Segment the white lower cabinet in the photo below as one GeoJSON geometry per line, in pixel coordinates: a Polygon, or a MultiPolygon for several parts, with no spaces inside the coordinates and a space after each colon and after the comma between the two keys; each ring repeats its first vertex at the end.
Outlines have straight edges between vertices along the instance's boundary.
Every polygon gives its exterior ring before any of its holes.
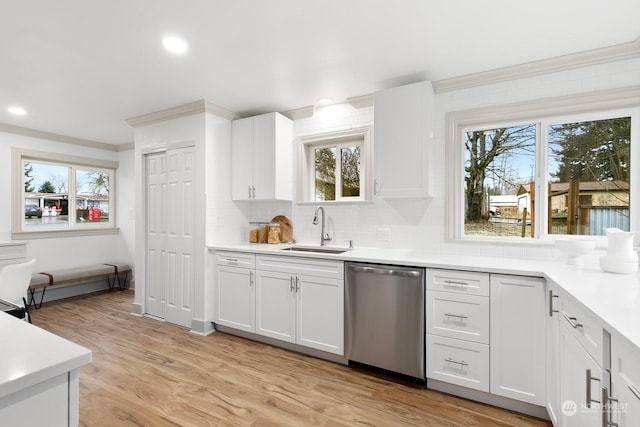
{"type": "Polygon", "coordinates": [[[427,377],[453,384],[539,406],[545,406],[545,281],[540,278],[482,273],[477,272],[428,269],[426,287],[427,377]]]}
{"type": "Polygon", "coordinates": [[[559,330],[560,376],[560,410],[558,416],[558,426],[574,427],[606,426],[604,420],[607,415],[602,409],[601,401],[604,390],[610,390],[609,359],[610,349],[608,336],[605,332],[600,321],[580,304],[567,295],[561,295],[559,303],[560,326],[559,330]]]}
{"type": "Polygon", "coordinates": [[[255,261],[255,255],[249,254],[226,252],[217,252],[216,257],[216,272],[217,280],[216,295],[217,293],[215,323],[221,325],[251,333],[255,333],[255,273],[254,269],[255,261]]]}
{"type": "Polygon", "coordinates": [[[488,345],[427,334],[426,341],[427,345],[426,362],[428,378],[434,379],[473,389],[488,392],[489,388],[489,350],[488,345]]]}
{"type": "Polygon", "coordinates": [[[600,398],[601,382],[606,379],[603,376],[604,372],[598,364],[572,334],[568,323],[563,320],[560,330],[560,346],[561,350],[560,371],[560,401],[559,426],[568,427],[579,427],[602,426],[602,417],[599,404],[600,398]]]}
{"type": "Polygon", "coordinates": [[[545,305],[544,280],[539,278],[499,275],[491,274],[491,339],[490,344],[491,358],[491,393],[540,406],[545,406],[545,305]]]}
{"type": "Polygon", "coordinates": [[[485,392],[489,392],[489,275],[485,273],[432,269],[427,269],[426,274],[426,366],[427,378],[433,379],[485,392]]]}
{"type": "Polygon", "coordinates": [[[256,305],[256,333],[265,336],[340,355],[344,355],[344,292],[343,263],[330,261],[307,259],[302,262],[300,258],[258,256],[256,275],[257,296],[256,305]]]}
{"type": "Polygon", "coordinates": [[[608,417],[609,425],[623,427],[637,426],[640,422],[640,351],[623,337],[614,334],[611,339],[612,368],[611,371],[611,390],[608,397],[603,396],[603,400],[608,411],[608,417]]]}
{"type": "Polygon", "coordinates": [[[546,407],[548,415],[554,426],[559,426],[561,401],[560,400],[560,320],[559,299],[562,298],[556,285],[548,280],[545,294],[546,296],[546,347],[545,351],[546,355],[546,407]]]}

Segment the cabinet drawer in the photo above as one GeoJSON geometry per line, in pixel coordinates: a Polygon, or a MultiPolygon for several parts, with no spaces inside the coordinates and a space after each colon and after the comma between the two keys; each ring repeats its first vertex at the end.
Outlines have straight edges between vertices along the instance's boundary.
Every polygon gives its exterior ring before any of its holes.
{"type": "Polygon", "coordinates": [[[266,256],[258,255],[256,258],[256,270],[273,271],[279,272],[284,271],[295,275],[299,274],[344,280],[344,262],[301,257],[277,256],[266,256]]]}
{"type": "Polygon", "coordinates": [[[438,380],[482,391],[489,392],[489,345],[481,344],[427,334],[427,353],[426,357],[427,377],[438,380]]]}
{"type": "Polygon", "coordinates": [[[565,323],[572,334],[598,364],[603,367],[603,357],[604,353],[603,346],[603,330],[602,325],[598,318],[579,303],[565,294],[560,303],[560,320],[565,323]]]}
{"type": "Polygon", "coordinates": [[[255,269],[255,254],[251,253],[236,252],[220,251],[216,251],[215,256],[216,264],[218,265],[238,267],[251,269],[255,269]]]}
{"type": "Polygon", "coordinates": [[[489,345],[489,298],[484,296],[468,295],[428,290],[426,293],[427,333],[437,335],[466,340],[489,345]]]}
{"type": "Polygon", "coordinates": [[[426,269],[426,285],[427,289],[441,291],[454,292],[463,294],[489,296],[489,273],[468,272],[452,270],[426,269]]]}

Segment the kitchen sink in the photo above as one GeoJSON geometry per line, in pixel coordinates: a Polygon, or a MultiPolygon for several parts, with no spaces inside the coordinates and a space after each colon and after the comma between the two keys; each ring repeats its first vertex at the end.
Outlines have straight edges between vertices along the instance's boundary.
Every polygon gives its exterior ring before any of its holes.
{"type": "Polygon", "coordinates": [[[340,254],[348,251],[348,249],[342,248],[317,247],[301,246],[290,246],[292,247],[283,248],[282,251],[306,252],[318,253],[333,254],[340,254]]]}

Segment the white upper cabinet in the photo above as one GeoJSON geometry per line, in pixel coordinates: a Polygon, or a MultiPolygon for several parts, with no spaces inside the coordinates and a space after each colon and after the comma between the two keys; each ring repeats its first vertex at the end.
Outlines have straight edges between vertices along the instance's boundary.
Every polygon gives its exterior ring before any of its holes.
{"type": "Polygon", "coordinates": [[[375,164],[374,195],[386,198],[424,198],[431,197],[429,178],[428,151],[432,145],[433,133],[433,110],[434,96],[431,83],[427,81],[380,91],[375,94],[374,121],[374,152],[375,164]]]}
{"type": "Polygon", "coordinates": [[[278,113],[270,113],[233,121],[232,130],[232,199],[237,200],[292,200],[293,189],[292,184],[293,179],[292,144],[292,121],[278,113]]]}

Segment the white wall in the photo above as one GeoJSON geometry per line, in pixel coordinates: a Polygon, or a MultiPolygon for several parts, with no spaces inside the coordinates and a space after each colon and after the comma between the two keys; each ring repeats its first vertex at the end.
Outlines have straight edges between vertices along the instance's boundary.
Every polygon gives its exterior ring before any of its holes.
{"type": "Polygon", "coordinates": [[[196,149],[196,185],[195,192],[196,202],[195,215],[196,229],[202,231],[195,236],[195,282],[192,331],[206,333],[212,328],[210,322],[213,318],[213,288],[212,271],[206,245],[213,245],[217,243],[236,243],[241,241],[241,229],[246,220],[246,216],[231,199],[231,172],[230,167],[231,145],[231,121],[206,113],[201,113],[185,117],[174,119],[135,128],[135,224],[136,236],[135,251],[137,284],[133,312],[140,314],[145,313],[145,269],[146,259],[145,240],[145,179],[144,170],[145,154],[155,149],[160,149],[193,145],[196,149]]]}
{"type": "MultiPolygon", "coordinates": [[[[126,262],[133,265],[133,258],[129,252],[123,250],[123,242],[133,241],[133,231],[125,227],[119,234],[91,236],[30,239],[27,248],[27,258],[37,258],[36,270],[40,271],[108,262],[126,262]]],[[[0,132],[0,183],[0,200],[4,201],[4,208],[0,210],[0,241],[11,241],[11,195],[13,178],[11,174],[12,148],[14,147],[45,152],[120,162],[116,177],[117,187],[120,177],[132,176],[133,172],[127,153],[131,155],[132,151],[121,153],[14,134],[0,132]]],[[[133,204],[132,194],[117,192],[116,215],[119,225],[122,212],[121,207],[133,204]]]]}
{"type": "MultiPolygon", "coordinates": [[[[345,239],[353,239],[356,246],[360,246],[437,251],[523,257],[550,258],[556,254],[548,248],[511,245],[467,244],[446,242],[445,237],[445,183],[447,166],[445,162],[445,113],[453,111],[568,95],[636,85],[640,85],[640,58],[599,65],[591,66],[555,73],[439,94],[435,98],[434,145],[430,151],[434,197],[430,200],[375,200],[369,204],[324,206],[328,215],[333,244],[343,245],[345,239]]],[[[304,135],[364,125],[373,123],[373,107],[357,109],[346,104],[317,109],[313,117],[294,121],[294,139],[304,135]]],[[[304,243],[319,243],[320,227],[311,225],[315,206],[292,203],[291,212],[295,238],[304,243]]]]}

